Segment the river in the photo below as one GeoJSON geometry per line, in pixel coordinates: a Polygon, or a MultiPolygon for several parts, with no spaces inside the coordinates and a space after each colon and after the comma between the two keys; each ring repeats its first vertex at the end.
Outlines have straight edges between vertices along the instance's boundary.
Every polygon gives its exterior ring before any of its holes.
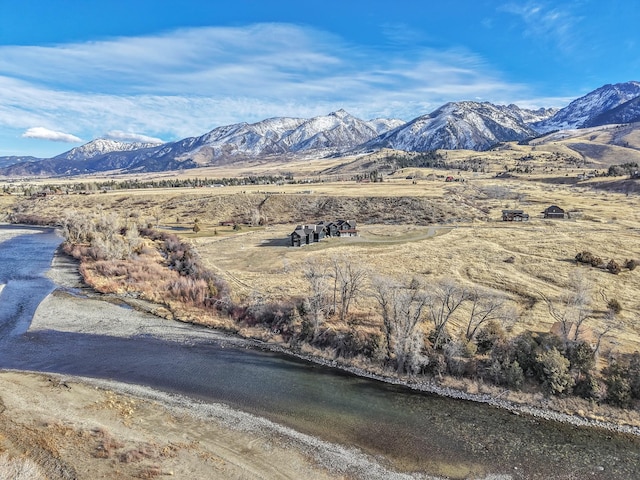
{"type": "MultiPolygon", "coordinates": [[[[37,308],[46,308],[46,297],[56,289],[56,284],[46,276],[60,240],[53,230],[0,226],[0,314],[0,368],[49,372],[120,381],[183,395],[200,401],[225,404],[334,443],[356,447],[394,470],[453,478],[475,478],[498,475],[508,478],[544,479],[597,478],[640,479],[640,438],[626,434],[547,421],[525,415],[518,415],[484,404],[436,396],[355,376],[283,355],[230,345],[206,329],[167,321],[123,307],[108,306],[119,309],[119,321],[133,328],[129,334],[115,333],[115,323],[73,328],[35,328],[30,324],[37,308]]],[[[79,296],[78,311],[58,314],[67,317],[67,324],[83,323],[83,315],[98,317],[103,301],[79,296]]]]}

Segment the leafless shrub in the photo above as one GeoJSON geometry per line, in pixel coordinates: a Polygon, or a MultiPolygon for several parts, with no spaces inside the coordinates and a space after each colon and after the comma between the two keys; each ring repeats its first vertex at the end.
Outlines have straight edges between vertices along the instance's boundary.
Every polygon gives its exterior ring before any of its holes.
{"type": "Polygon", "coordinates": [[[178,300],[184,303],[194,305],[203,304],[207,295],[209,290],[207,284],[204,280],[181,276],[169,283],[168,289],[171,295],[178,300]]]}
{"type": "Polygon", "coordinates": [[[130,463],[139,462],[145,459],[159,456],[159,451],[158,453],[157,448],[152,445],[148,444],[144,444],[136,448],[131,449],[121,453],[119,456],[119,461],[122,463],[130,463]]]}
{"type": "Polygon", "coordinates": [[[575,255],[575,260],[580,263],[590,264],[592,266],[597,267],[603,264],[603,262],[601,258],[592,254],[590,251],[582,251],[575,255]]]}
{"type": "Polygon", "coordinates": [[[617,315],[618,314],[622,311],[622,306],[618,300],[616,299],[610,299],[607,303],[607,309],[617,315]]]}
{"type": "Polygon", "coordinates": [[[335,346],[337,354],[344,358],[352,358],[361,355],[367,358],[372,359],[377,356],[380,345],[380,335],[376,332],[370,332],[359,329],[350,328],[346,333],[339,335],[337,340],[338,344],[335,346]]]}
{"type": "Polygon", "coordinates": [[[144,479],[152,479],[162,475],[164,475],[164,473],[159,467],[153,466],[152,467],[148,467],[143,469],[139,472],[136,475],[137,478],[144,479]]]}
{"type": "Polygon", "coordinates": [[[621,269],[620,265],[614,260],[612,259],[607,263],[606,268],[609,272],[616,275],[620,273],[621,269]]]}
{"type": "Polygon", "coordinates": [[[37,464],[28,458],[21,457],[13,458],[6,454],[0,455],[0,478],[4,479],[19,480],[46,480],[47,477],[41,472],[37,464]]]}
{"type": "Polygon", "coordinates": [[[99,458],[113,458],[116,454],[118,449],[122,448],[125,445],[113,438],[109,432],[101,428],[98,428],[93,431],[94,436],[98,438],[98,444],[93,454],[94,457],[99,458]]]}

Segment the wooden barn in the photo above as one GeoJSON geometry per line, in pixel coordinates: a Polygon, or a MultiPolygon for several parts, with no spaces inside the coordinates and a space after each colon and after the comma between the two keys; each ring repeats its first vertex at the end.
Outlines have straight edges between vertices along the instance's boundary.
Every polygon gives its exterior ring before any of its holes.
{"type": "Polygon", "coordinates": [[[555,205],[553,205],[548,207],[541,213],[543,214],[543,218],[556,219],[561,219],[565,218],[565,210],[555,205]]]}
{"type": "Polygon", "coordinates": [[[502,210],[502,221],[529,221],[529,215],[522,210],[518,210],[509,209],[505,210],[502,210]]]}

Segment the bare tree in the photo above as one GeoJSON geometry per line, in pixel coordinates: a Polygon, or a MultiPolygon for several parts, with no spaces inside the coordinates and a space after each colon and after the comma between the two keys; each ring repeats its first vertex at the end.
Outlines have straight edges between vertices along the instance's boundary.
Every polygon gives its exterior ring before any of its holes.
{"type": "Polygon", "coordinates": [[[89,243],[94,232],[94,224],[91,218],[84,214],[74,211],[66,211],[62,221],[63,234],[66,240],[71,243],[89,243]]]}
{"type": "Polygon", "coordinates": [[[102,211],[94,219],[95,229],[102,237],[106,244],[115,243],[120,235],[122,230],[122,223],[120,217],[114,213],[106,213],[102,211]]]}
{"type": "Polygon", "coordinates": [[[142,243],[142,240],[139,235],[139,230],[135,224],[127,225],[126,231],[124,236],[126,244],[126,252],[127,256],[131,256],[139,248],[142,243]]]}
{"type": "Polygon", "coordinates": [[[385,277],[375,277],[372,281],[372,287],[373,295],[381,308],[381,312],[383,323],[383,331],[385,338],[385,359],[388,363],[392,356],[392,339],[394,331],[394,326],[395,306],[397,302],[395,298],[398,287],[397,283],[390,279],[385,277]]]}
{"type": "Polygon", "coordinates": [[[305,300],[305,309],[313,328],[313,339],[317,338],[322,324],[325,320],[329,309],[328,296],[327,276],[324,272],[325,268],[320,262],[309,260],[303,270],[303,275],[309,284],[310,290],[309,294],[305,300]]]}
{"type": "Polygon", "coordinates": [[[392,357],[391,351],[395,355],[397,372],[401,373],[405,371],[407,362],[417,348],[420,348],[421,344],[419,325],[424,319],[424,312],[428,298],[418,281],[413,280],[406,286],[384,278],[376,278],[373,283],[374,296],[382,308],[383,328],[385,334],[387,361],[392,357]]]}
{"type": "Polygon", "coordinates": [[[162,219],[164,215],[163,209],[159,206],[154,206],[150,211],[151,216],[154,221],[155,228],[159,228],[159,224],[162,219]]]}
{"type": "Polygon", "coordinates": [[[591,301],[591,285],[579,270],[570,277],[569,282],[568,289],[560,298],[556,305],[542,293],[541,295],[547,304],[550,315],[559,323],[561,331],[562,338],[565,344],[571,341],[577,341],[582,330],[583,325],[588,319],[592,317],[592,311],[590,307],[591,301]]]}
{"type": "Polygon", "coordinates": [[[494,320],[500,320],[506,318],[505,304],[506,300],[505,296],[491,294],[491,293],[481,291],[477,288],[469,293],[468,298],[471,302],[471,306],[466,329],[465,336],[468,341],[472,340],[475,336],[479,328],[489,321],[494,320]]]}
{"type": "Polygon", "coordinates": [[[434,326],[434,336],[433,347],[438,348],[445,328],[456,311],[469,296],[467,290],[459,286],[451,279],[444,279],[435,285],[431,291],[427,300],[428,306],[428,315],[434,326]]]}
{"type": "Polygon", "coordinates": [[[354,262],[353,259],[345,255],[332,257],[333,277],[334,281],[333,290],[333,311],[338,313],[340,321],[344,321],[347,314],[352,303],[361,292],[364,281],[366,277],[366,269],[354,262]]]}
{"type": "Polygon", "coordinates": [[[615,309],[611,308],[611,303],[604,289],[600,289],[599,293],[607,306],[607,311],[604,324],[595,332],[596,336],[596,342],[594,350],[594,355],[596,358],[599,354],[602,340],[610,333],[618,328],[619,324],[617,318],[618,313],[615,309]]]}

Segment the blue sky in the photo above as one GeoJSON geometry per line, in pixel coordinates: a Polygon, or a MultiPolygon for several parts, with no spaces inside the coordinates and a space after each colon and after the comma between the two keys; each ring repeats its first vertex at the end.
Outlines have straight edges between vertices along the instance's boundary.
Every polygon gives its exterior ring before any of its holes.
{"type": "Polygon", "coordinates": [[[373,0],[273,1],[265,0],[0,0],[0,155],[53,156],[98,137],[127,140],[140,139],[167,141],[200,135],[216,127],[244,121],[253,122],[276,116],[312,117],[343,108],[359,118],[393,117],[408,120],[432,111],[448,101],[474,100],[527,107],[560,106],[605,84],[640,79],[640,8],[634,0],[453,0],[445,1],[373,0]]]}

